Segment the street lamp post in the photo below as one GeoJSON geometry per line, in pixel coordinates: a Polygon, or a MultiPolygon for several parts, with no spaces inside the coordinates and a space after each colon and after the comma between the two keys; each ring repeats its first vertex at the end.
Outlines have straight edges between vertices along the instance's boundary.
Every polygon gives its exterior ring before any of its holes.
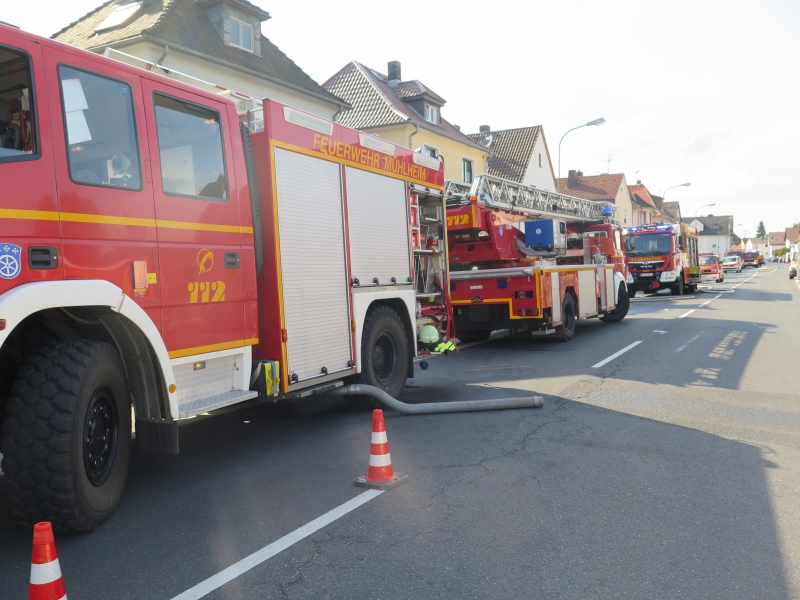
{"type": "Polygon", "coordinates": [[[711,203],[711,204],[704,205],[700,207],[696,210],[695,217],[699,216],[698,215],[699,210],[706,207],[714,207],[715,205],[715,203],[711,203]]]}
{"type": "Polygon", "coordinates": [[[558,171],[557,188],[557,192],[560,193],[560,173],[561,151],[561,143],[566,135],[572,131],[579,129],[583,127],[592,126],[599,126],[605,123],[605,118],[599,118],[573,128],[569,130],[564,134],[559,142],[558,157],[558,171]]]}
{"type": "Polygon", "coordinates": [[[669,190],[678,187],[688,187],[692,184],[689,182],[685,183],[684,183],[668,187],[662,194],[662,202],[665,200],[666,194],[669,190]]]}

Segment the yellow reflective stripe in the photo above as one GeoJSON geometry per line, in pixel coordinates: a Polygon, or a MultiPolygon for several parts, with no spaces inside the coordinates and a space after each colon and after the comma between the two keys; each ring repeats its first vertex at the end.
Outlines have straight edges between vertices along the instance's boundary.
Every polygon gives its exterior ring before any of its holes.
{"type": "Polygon", "coordinates": [[[17,209],[0,209],[0,218],[28,220],[72,222],[147,227],[153,227],[199,231],[227,232],[249,234],[253,233],[253,228],[233,225],[225,225],[140,218],[65,212],[59,213],[55,211],[41,211],[17,209]]]}
{"type": "Polygon", "coordinates": [[[54,221],[58,221],[59,217],[57,212],[16,209],[0,209],[0,218],[15,219],[37,220],[54,221]]]}
{"type": "Polygon", "coordinates": [[[241,347],[249,345],[254,345],[258,343],[258,338],[250,338],[248,339],[235,341],[183,349],[182,350],[170,351],[168,354],[171,359],[184,357],[194,355],[241,347]]]}

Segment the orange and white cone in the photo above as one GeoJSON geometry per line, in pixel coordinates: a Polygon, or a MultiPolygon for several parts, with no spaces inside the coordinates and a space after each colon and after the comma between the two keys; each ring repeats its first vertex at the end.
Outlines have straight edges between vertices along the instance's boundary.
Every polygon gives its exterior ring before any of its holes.
{"type": "Polygon", "coordinates": [[[373,423],[368,473],[353,480],[356,486],[374,489],[387,490],[406,482],[408,478],[407,474],[394,472],[391,459],[382,409],[374,409],[373,414],[373,423]]]}
{"type": "Polygon", "coordinates": [[[67,600],[66,594],[56,550],[52,528],[50,522],[41,522],[34,526],[32,559],[29,592],[29,600],[67,600]]]}

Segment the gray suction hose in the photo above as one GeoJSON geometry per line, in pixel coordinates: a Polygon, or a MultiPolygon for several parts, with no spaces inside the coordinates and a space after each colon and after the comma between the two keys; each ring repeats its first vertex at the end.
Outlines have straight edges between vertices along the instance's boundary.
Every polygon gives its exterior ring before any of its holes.
{"type": "Polygon", "coordinates": [[[379,388],[373,386],[361,384],[350,384],[330,390],[325,394],[340,395],[357,395],[368,396],[375,399],[386,407],[407,414],[420,414],[464,412],[529,408],[539,408],[543,406],[543,396],[533,396],[514,398],[491,399],[472,401],[463,401],[411,404],[405,403],[397,400],[379,388]]]}

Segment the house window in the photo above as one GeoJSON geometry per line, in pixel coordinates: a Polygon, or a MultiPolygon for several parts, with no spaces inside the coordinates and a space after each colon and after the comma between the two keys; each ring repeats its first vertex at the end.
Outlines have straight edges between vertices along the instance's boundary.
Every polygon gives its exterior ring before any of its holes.
{"type": "Polygon", "coordinates": [[[425,120],[432,123],[437,124],[439,123],[439,111],[437,107],[431,105],[425,104],[425,120]]]}
{"type": "Polygon", "coordinates": [[[466,183],[472,183],[473,178],[474,174],[474,161],[464,158],[462,161],[462,181],[466,183]]]}
{"type": "Polygon", "coordinates": [[[423,145],[420,151],[423,154],[436,158],[438,157],[439,153],[438,149],[425,145],[423,145]]]}
{"type": "Polygon", "coordinates": [[[253,52],[254,46],[254,30],[253,26],[233,18],[230,18],[230,44],[251,52],[253,52]]]}

